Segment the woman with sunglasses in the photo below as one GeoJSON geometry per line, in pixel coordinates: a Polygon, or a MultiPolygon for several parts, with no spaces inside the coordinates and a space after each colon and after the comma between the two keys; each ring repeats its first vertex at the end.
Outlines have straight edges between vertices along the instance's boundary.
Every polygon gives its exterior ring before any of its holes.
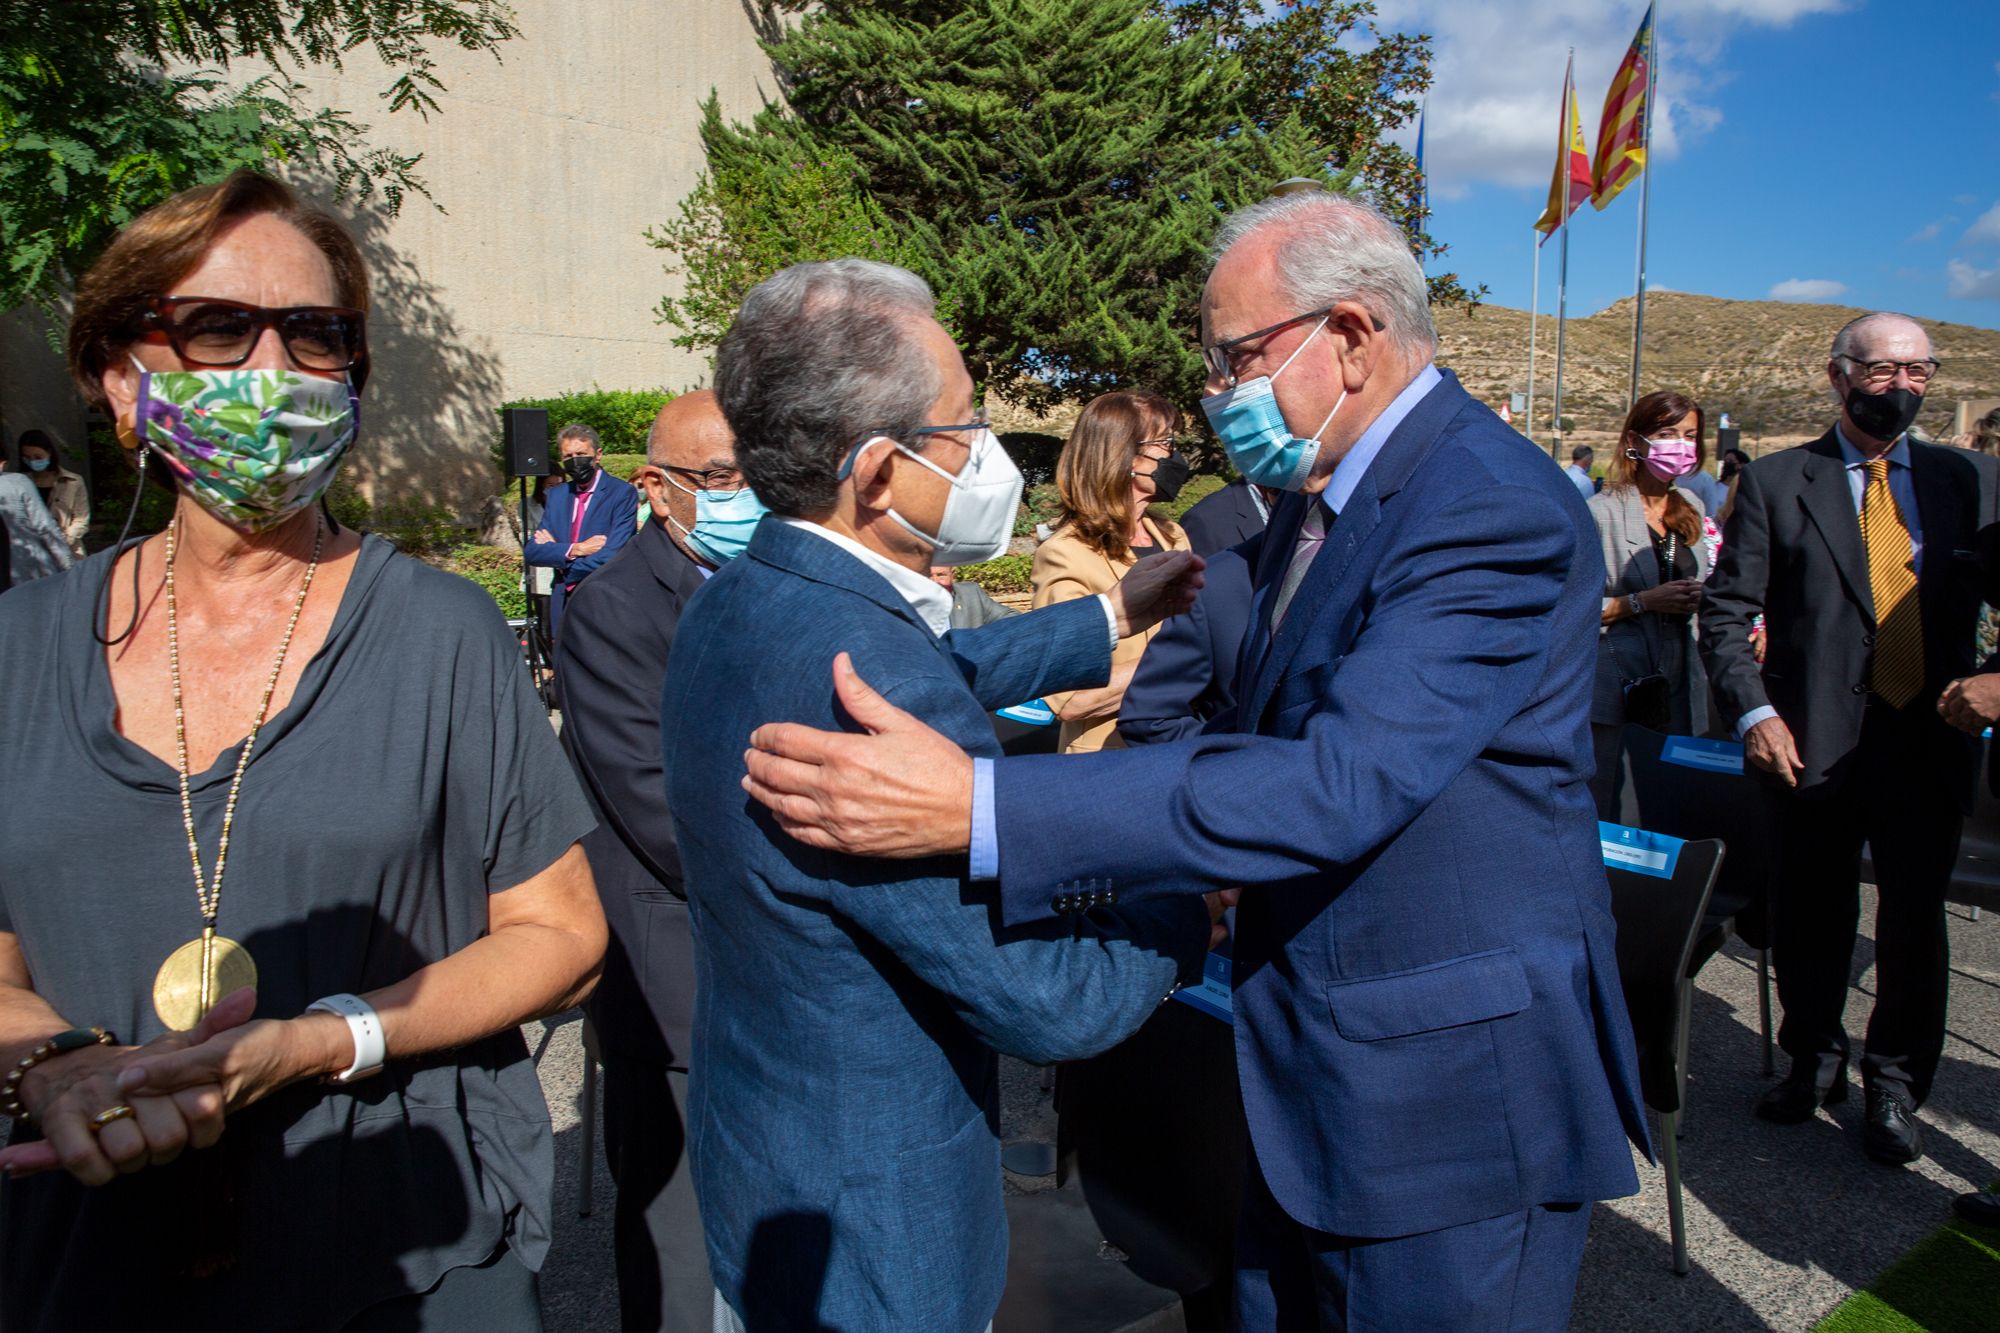
{"type": "Polygon", "coordinates": [[[15,1122],[0,1184],[0,1325],[11,1330],[168,1326],[537,1329],[535,1274],[548,1243],[552,1175],[550,1123],[518,1024],[572,1005],[590,985],[606,937],[580,838],[591,822],[496,609],[479,589],[335,525],[319,501],[357,434],[368,361],[366,264],[344,228],[270,179],[241,173],[166,201],[125,228],[77,286],[68,362],[86,399],[111,417],[135,467],[179,495],[167,531],[110,550],[0,600],[0,713],[13,789],[61,794],[0,834],[0,1109],[15,1122]]]}
{"type": "MultiPolygon", "coordinates": [[[[1049,538],[1036,549],[1031,571],[1034,608],[1110,591],[1144,556],[1191,549],[1187,537],[1162,507],[1176,498],[1189,473],[1189,463],[1172,447],[1180,416],[1168,401],[1154,393],[1118,391],[1101,395],[1085,406],[1058,460],[1055,479],[1062,506],[1049,538]]],[[[1049,696],[1046,701],[1061,720],[1061,750],[1068,753],[1123,747],[1115,728],[1125,691],[1157,627],[1119,640],[1112,656],[1112,676],[1106,686],[1049,696]]]]}

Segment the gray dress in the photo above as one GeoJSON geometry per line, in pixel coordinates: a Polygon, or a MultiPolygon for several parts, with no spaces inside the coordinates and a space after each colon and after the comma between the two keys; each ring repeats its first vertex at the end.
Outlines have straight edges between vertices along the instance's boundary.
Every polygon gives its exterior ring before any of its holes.
{"type": "MultiPolygon", "coordinates": [[[[497,610],[479,588],[366,539],[326,642],[308,665],[288,706],[266,724],[243,782],[220,909],[220,931],[248,946],[259,968],[258,1017],[290,1018],[324,995],[381,988],[470,944],[486,931],[486,897],[543,871],[593,824],[497,610]]],[[[548,1112],[518,1030],[452,1052],[399,1062],[351,1089],[299,1084],[230,1119],[220,1146],[88,1191],[59,1172],[0,1184],[0,1328],[26,1330],[137,1327],[339,1329],[365,1306],[431,1287],[449,1270],[482,1262],[503,1242],[531,1269],[548,1249],[553,1169],[548,1112]]],[[[200,925],[173,769],[117,734],[105,652],[92,640],[92,606],[108,567],[108,552],[0,599],[0,734],[9,737],[3,773],[9,791],[39,793],[0,813],[0,929],[16,933],[39,992],[72,1025],[104,1024],[130,1043],[162,1033],[149,998],[156,967],[200,925]]],[[[237,748],[193,780],[195,818],[205,862],[211,866],[237,748]]]]}

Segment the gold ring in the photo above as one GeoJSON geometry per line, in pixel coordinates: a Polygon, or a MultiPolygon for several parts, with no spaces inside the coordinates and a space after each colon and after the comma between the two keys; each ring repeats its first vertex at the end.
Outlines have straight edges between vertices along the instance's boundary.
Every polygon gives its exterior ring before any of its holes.
{"type": "Polygon", "coordinates": [[[134,1108],[127,1104],[117,1104],[93,1116],[89,1122],[93,1132],[101,1131],[105,1127],[119,1120],[133,1117],[135,1113],[134,1108]]]}

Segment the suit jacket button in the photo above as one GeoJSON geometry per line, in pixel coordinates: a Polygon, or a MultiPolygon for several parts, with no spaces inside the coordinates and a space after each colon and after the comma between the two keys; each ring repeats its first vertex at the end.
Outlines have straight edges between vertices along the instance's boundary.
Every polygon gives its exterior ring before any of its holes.
{"type": "Polygon", "coordinates": [[[1861,684],[1857,684],[1852,687],[1852,693],[1856,695],[1864,695],[1867,691],[1866,686],[1861,684]]]}
{"type": "Polygon", "coordinates": [[[1050,907],[1052,912],[1059,913],[1066,911],[1065,902],[1061,895],[1056,895],[1050,901],[1050,907]]]}
{"type": "Polygon", "coordinates": [[[1104,904],[1107,906],[1115,905],[1117,901],[1117,895],[1115,889],[1107,889],[1104,895],[1104,904]]]}
{"type": "Polygon", "coordinates": [[[1875,636],[1872,634],[1864,634],[1862,641],[1862,647],[1872,649],[1875,645],[1875,636]]]}

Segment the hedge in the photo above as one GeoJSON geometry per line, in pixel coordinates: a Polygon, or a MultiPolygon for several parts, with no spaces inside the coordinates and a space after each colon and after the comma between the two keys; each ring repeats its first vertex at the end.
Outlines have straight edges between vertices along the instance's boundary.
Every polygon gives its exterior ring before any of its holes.
{"type": "Polygon", "coordinates": [[[1031,575],[1033,559],[1032,554],[1008,554],[983,563],[966,565],[959,568],[958,575],[975,583],[989,593],[1028,593],[1031,589],[1031,575]]]}

